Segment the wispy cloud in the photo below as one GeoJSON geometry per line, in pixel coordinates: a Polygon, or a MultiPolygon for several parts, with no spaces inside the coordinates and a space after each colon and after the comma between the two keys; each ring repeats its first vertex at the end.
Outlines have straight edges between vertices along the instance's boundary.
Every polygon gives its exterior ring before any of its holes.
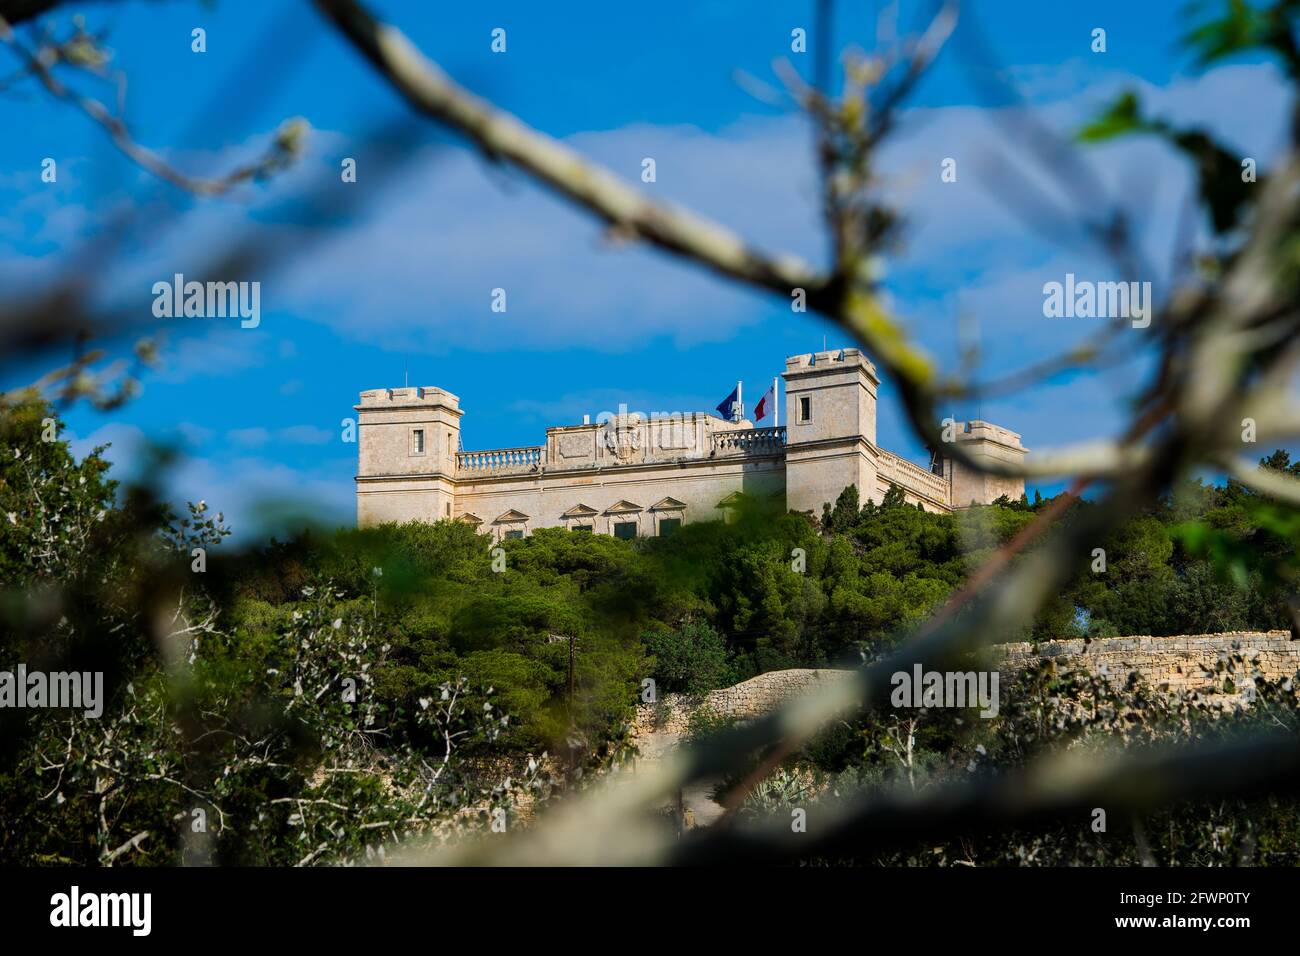
{"type": "Polygon", "coordinates": [[[247,447],[259,447],[275,442],[297,445],[321,445],[329,443],[334,437],[334,433],[315,425],[302,424],[274,429],[258,426],[234,429],[227,432],[227,438],[236,445],[247,447]]]}

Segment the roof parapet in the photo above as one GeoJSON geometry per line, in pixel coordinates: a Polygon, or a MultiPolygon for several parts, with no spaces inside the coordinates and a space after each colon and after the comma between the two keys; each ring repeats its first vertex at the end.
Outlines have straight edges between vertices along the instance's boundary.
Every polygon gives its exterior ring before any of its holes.
{"type": "Polygon", "coordinates": [[[866,368],[873,378],[878,378],[876,367],[862,351],[855,347],[834,350],[829,350],[795,355],[786,357],[786,374],[808,371],[818,371],[830,368],[861,367],[866,368]]]}
{"type": "Polygon", "coordinates": [[[443,389],[435,387],[409,387],[365,390],[360,393],[360,403],[357,408],[366,407],[385,408],[413,407],[443,405],[457,410],[459,406],[459,400],[457,396],[443,389]]]}
{"type": "Polygon", "coordinates": [[[965,422],[957,422],[956,440],[960,442],[985,441],[990,441],[1017,449],[1024,449],[1021,440],[1021,435],[1001,426],[982,420],[975,419],[965,422]]]}

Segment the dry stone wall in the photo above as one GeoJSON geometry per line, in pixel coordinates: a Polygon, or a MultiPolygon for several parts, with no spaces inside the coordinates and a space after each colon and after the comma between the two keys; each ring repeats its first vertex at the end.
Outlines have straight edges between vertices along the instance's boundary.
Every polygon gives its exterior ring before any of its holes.
{"type": "Polygon", "coordinates": [[[1231,654],[1240,654],[1248,663],[1254,660],[1261,675],[1270,680],[1295,675],[1300,668],[1300,641],[1292,641],[1287,631],[1270,631],[1160,637],[1140,636],[1101,639],[1053,641],[1035,646],[1025,643],[998,645],[994,650],[994,658],[1004,679],[1042,659],[1052,660],[1061,669],[1083,669],[1108,678],[1113,684],[1122,685],[1136,671],[1153,687],[1167,686],[1172,693],[1213,690],[1216,663],[1231,654]]]}
{"type": "MultiPolygon", "coordinates": [[[[1300,673],[1300,641],[1292,641],[1287,631],[1271,631],[1161,637],[1139,636],[1100,639],[1052,641],[1035,646],[1027,643],[995,645],[991,650],[1004,687],[1016,674],[1047,658],[1061,670],[1089,670],[1121,686],[1135,670],[1153,687],[1167,686],[1169,692],[1213,691],[1216,662],[1229,655],[1240,654],[1248,662],[1255,661],[1260,674],[1270,681],[1300,673]]],[[[673,734],[685,731],[692,712],[702,706],[725,718],[750,719],[769,712],[785,700],[831,681],[844,679],[849,671],[824,669],[793,669],[765,673],[737,685],[713,691],[697,699],[668,694],[660,705],[642,704],[637,717],[638,733],[654,731],[673,734]]]]}
{"type": "Polygon", "coordinates": [[[669,733],[681,733],[686,730],[691,715],[695,710],[703,708],[720,717],[744,720],[753,718],[769,712],[788,699],[830,682],[843,679],[851,672],[845,670],[825,669],[790,669],[765,673],[730,687],[718,689],[698,698],[672,694],[666,695],[661,704],[642,704],[638,709],[637,728],[669,733]]]}

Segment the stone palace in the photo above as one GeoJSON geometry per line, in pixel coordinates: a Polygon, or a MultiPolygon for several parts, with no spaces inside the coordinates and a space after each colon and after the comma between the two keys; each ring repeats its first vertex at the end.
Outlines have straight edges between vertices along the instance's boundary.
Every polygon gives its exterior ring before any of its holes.
{"type": "MultiPolygon", "coordinates": [[[[891,486],[901,488],[908,502],[939,512],[1023,494],[1023,480],[984,475],[938,454],[927,469],[881,448],[876,444],[877,376],[875,367],[856,347],[788,357],[784,374],[784,422],[780,427],[756,428],[750,420],[728,421],[709,413],[601,416],[601,421],[547,428],[545,445],[462,452],[459,439],[461,411],[458,397],[438,387],[413,387],[367,390],[360,394],[357,490],[358,525],[451,519],[473,524],[497,541],[547,526],[624,537],[666,535],[687,521],[724,520],[743,496],[781,500],[788,509],[817,515],[852,483],[864,500],[880,501],[891,486]]],[[[956,438],[973,457],[1017,463],[1027,454],[1018,434],[982,420],[958,424],[956,438]]]]}

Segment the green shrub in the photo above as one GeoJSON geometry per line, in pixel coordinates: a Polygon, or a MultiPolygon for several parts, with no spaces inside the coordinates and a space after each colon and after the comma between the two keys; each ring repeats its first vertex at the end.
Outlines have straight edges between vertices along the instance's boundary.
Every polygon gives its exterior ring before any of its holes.
{"type": "Polygon", "coordinates": [[[707,623],[692,621],[675,630],[665,629],[646,633],[642,638],[646,651],[654,660],[653,672],[660,693],[681,693],[700,695],[734,682],[725,644],[721,635],[707,623]]]}

